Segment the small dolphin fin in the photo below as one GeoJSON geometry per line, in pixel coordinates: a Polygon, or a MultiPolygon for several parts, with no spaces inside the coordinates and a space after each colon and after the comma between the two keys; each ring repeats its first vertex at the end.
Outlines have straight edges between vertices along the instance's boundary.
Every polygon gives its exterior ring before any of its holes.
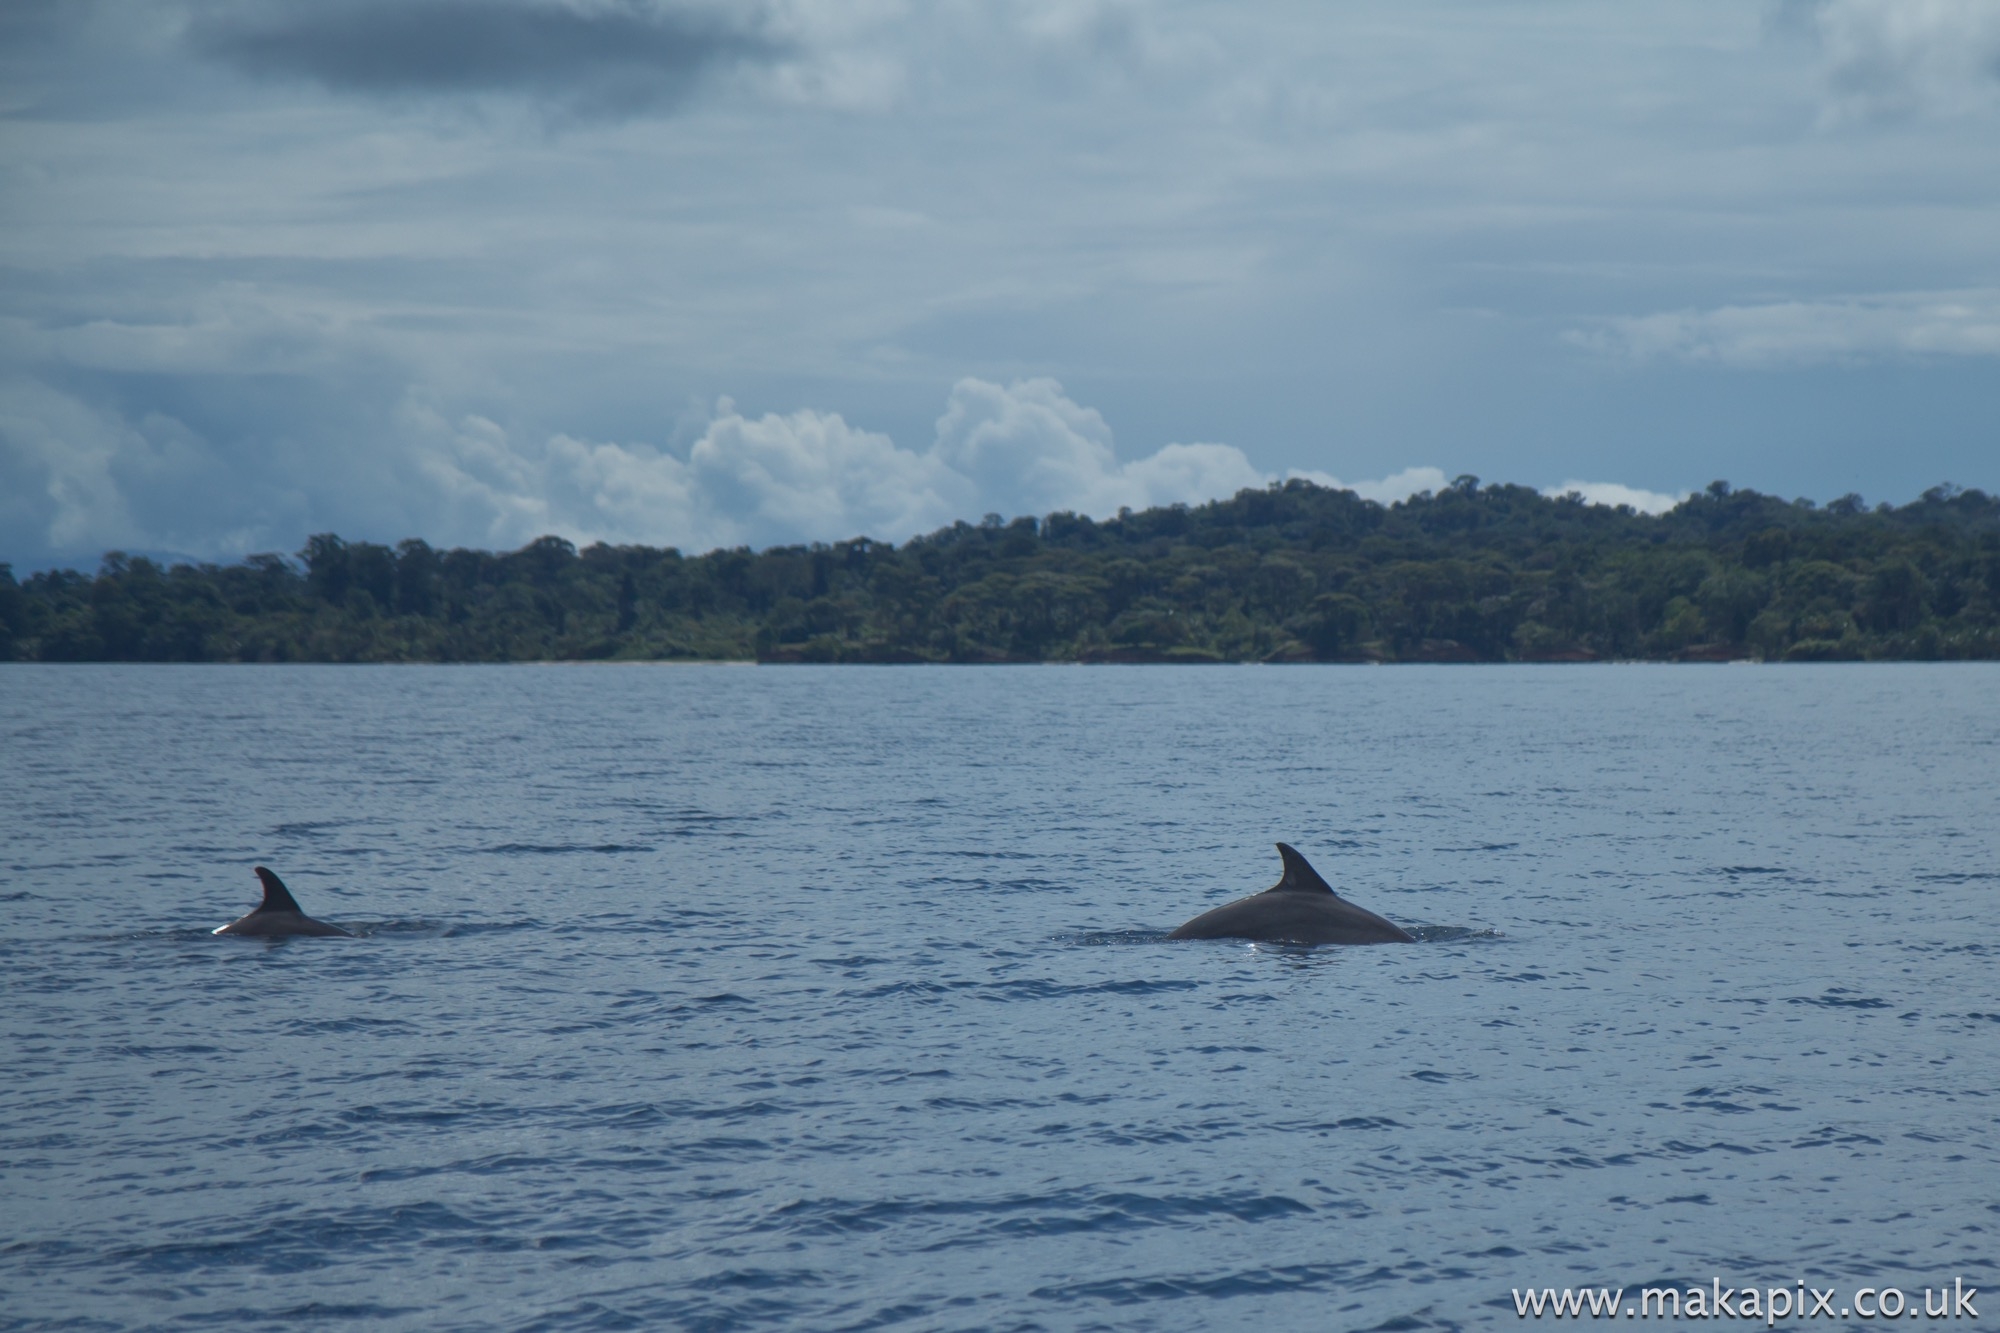
{"type": "Polygon", "coordinates": [[[1283,879],[1268,892],[1297,891],[1334,893],[1330,886],[1298,851],[1288,844],[1280,842],[1276,846],[1283,860],[1284,871],[1283,879]]]}
{"type": "Polygon", "coordinates": [[[289,912],[304,916],[302,910],[278,876],[268,868],[260,865],[253,869],[264,887],[264,899],[257,910],[264,912],[289,912]]]}

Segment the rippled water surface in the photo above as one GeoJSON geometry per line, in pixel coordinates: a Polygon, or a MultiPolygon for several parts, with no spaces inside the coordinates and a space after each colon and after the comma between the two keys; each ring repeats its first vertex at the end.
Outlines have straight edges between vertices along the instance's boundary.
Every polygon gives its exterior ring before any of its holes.
{"type": "Polygon", "coordinates": [[[1512,1287],[1664,1282],[1993,1284],[2000,1222],[2000,673],[1987,666],[1753,668],[0,668],[0,1327],[1327,1329],[1517,1326],[1512,1287]],[[1315,949],[1162,939],[1182,919],[1276,880],[1275,839],[1296,843],[1347,896],[1417,930],[1417,945],[1315,949]],[[276,867],[309,911],[360,936],[267,943],[207,933],[256,903],[256,862],[276,867]]]}

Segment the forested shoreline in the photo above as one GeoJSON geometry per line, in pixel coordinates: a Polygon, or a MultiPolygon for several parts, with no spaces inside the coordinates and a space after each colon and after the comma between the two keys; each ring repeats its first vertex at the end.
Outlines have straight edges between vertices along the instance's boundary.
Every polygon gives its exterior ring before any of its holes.
{"type": "Polygon", "coordinates": [[[958,524],[898,546],[868,540],[708,553],[539,539],[516,551],[439,550],[414,537],[393,547],[316,535],[294,556],[256,554],[237,564],[161,564],[112,551],[95,574],[50,570],[20,580],[0,564],[0,661],[453,662],[755,659],[768,662],[1158,662],[2000,659],[2000,499],[1945,485],[1904,506],[1789,501],[1716,483],[1660,517],[1463,477],[1446,489],[1387,506],[1297,480],[1209,504],[1128,511],[1102,522],[1070,514],[958,524]]]}

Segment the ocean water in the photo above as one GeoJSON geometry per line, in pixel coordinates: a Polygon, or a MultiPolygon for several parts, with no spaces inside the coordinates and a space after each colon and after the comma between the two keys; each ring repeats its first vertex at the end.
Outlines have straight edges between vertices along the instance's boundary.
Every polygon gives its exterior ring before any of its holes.
{"type": "Polygon", "coordinates": [[[1681,1284],[1926,1288],[2000,1285],[2000,674],[1982,665],[1446,668],[0,667],[0,1329],[1406,1329],[1517,1326],[1515,1288],[1681,1284]],[[1163,939],[1183,918],[1276,881],[1275,840],[1294,842],[1345,895],[1416,930],[1416,945],[1318,949],[1163,939]],[[256,903],[255,862],[278,869],[307,909],[360,935],[270,943],[209,934],[256,903]]]}

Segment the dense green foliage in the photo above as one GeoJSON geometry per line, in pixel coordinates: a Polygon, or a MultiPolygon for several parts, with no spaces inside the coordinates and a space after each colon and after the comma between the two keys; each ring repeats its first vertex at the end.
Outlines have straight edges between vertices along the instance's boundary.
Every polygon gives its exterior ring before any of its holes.
{"type": "Polygon", "coordinates": [[[2000,499],[1943,485],[1903,508],[1867,508],[1851,496],[1822,508],[1716,484],[1658,518],[1464,478],[1445,490],[1386,507],[1297,480],[1199,507],[1158,508],[1097,523],[1071,514],[957,525],[897,547],[866,540],[687,557],[676,551],[538,540],[515,552],[439,551],[414,538],[392,548],[315,535],[294,560],[263,554],[232,566],[158,564],[112,552],[94,577],[58,570],[19,581],[0,564],[0,659],[55,661],[507,661],[549,659],[757,658],[780,661],[1479,661],[1623,658],[1725,659],[2000,658],[2000,499]]]}

